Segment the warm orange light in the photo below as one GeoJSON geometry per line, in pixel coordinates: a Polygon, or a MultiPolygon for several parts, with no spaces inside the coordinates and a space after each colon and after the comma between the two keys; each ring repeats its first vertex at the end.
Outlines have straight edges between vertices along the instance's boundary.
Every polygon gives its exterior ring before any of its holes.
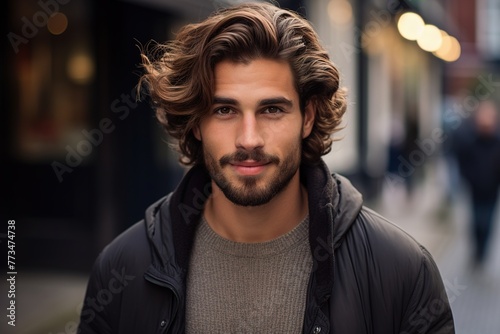
{"type": "Polygon", "coordinates": [[[68,24],[68,20],[65,14],[64,14],[60,12],[57,12],[50,16],[50,17],[47,23],[47,27],[50,33],[54,35],[59,35],[66,31],[68,24]]]}
{"type": "Polygon", "coordinates": [[[73,80],[78,83],[85,84],[89,82],[93,78],[94,72],[94,63],[92,59],[88,54],[84,53],[77,53],[70,58],[67,65],[67,72],[69,77],[73,80]]]}
{"type": "Polygon", "coordinates": [[[334,23],[342,25],[352,22],[353,12],[352,7],[348,0],[330,0],[327,8],[329,17],[334,23]]]}
{"type": "Polygon", "coordinates": [[[461,48],[460,44],[456,38],[452,36],[443,36],[443,42],[441,46],[434,54],[438,57],[448,62],[452,62],[458,60],[461,54],[461,48]]]}

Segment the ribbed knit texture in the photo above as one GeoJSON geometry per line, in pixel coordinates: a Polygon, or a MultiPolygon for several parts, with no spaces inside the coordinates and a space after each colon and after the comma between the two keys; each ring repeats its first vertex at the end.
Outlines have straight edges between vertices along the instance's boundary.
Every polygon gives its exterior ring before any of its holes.
{"type": "Polygon", "coordinates": [[[203,218],[200,223],[193,246],[187,281],[186,329],[187,334],[214,333],[301,333],[302,329],[308,281],[312,266],[312,258],[308,238],[308,217],[290,232],[271,241],[260,243],[238,243],[223,238],[214,232],[203,218]]]}

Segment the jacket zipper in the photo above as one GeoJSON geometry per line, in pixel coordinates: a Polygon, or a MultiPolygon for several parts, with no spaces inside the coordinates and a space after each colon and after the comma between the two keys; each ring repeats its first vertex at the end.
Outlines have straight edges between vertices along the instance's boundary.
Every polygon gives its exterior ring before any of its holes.
{"type": "Polygon", "coordinates": [[[170,328],[177,313],[179,306],[180,302],[180,298],[179,294],[177,290],[172,283],[165,279],[148,272],[146,272],[145,277],[146,280],[157,285],[170,289],[173,293],[176,299],[176,301],[173,312],[172,319],[170,319],[169,324],[164,328],[163,328],[162,332],[167,332],[170,328]]]}

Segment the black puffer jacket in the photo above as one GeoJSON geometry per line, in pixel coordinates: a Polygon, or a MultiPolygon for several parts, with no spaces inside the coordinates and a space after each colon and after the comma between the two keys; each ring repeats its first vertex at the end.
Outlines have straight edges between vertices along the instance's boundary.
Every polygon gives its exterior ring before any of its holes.
{"type": "MultiPolygon", "coordinates": [[[[303,333],[327,334],[372,333],[382,334],[401,333],[454,333],[453,319],[444,287],[438,270],[429,253],[407,234],[372,211],[363,207],[361,196],[346,179],[338,175],[330,176],[326,166],[322,164],[315,167],[302,167],[301,179],[309,191],[310,242],[314,263],[310,278],[304,320],[303,333]]],[[[204,203],[210,191],[210,178],[202,167],[192,167],[175,191],[153,205],[147,210],[145,219],[128,229],[106,247],[97,259],[90,278],[79,327],[81,333],[184,333],[185,281],[193,237],[204,203]]]]}

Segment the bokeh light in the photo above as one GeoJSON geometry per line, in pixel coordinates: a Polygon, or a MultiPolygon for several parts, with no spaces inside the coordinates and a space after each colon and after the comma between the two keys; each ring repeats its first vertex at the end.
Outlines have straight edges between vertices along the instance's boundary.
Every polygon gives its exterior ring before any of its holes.
{"type": "Polygon", "coordinates": [[[327,10],[328,10],[328,14],[333,23],[343,25],[347,24],[351,22],[353,17],[353,12],[351,4],[346,0],[330,0],[327,10]]]}
{"type": "Polygon", "coordinates": [[[455,37],[446,35],[443,38],[441,47],[435,52],[436,56],[448,62],[453,62],[459,59],[461,52],[461,47],[459,41],[455,37]]]}
{"type": "Polygon", "coordinates": [[[67,71],[69,78],[78,83],[83,84],[90,82],[94,75],[94,63],[92,59],[88,54],[84,53],[77,53],[72,55],[68,62],[67,67],[67,71]]]}
{"type": "Polygon", "coordinates": [[[442,37],[441,30],[434,25],[426,24],[423,29],[422,33],[417,40],[417,44],[424,50],[429,52],[433,52],[438,50],[441,46],[442,42],[442,37]]]}
{"type": "Polygon", "coordinates": [[[68,24],[68,20],[65,14],[60,12],[57,12],[50,16],[50,17],[47,23],[47,28],[51,34],[55,35],[59,35],[65,32],[67,28],[68,24]]]}
{"type": "Polygon", "coordinates": [[[400,33],[403,37],[409,40],[417,40],[421,35],[424,29],[425,24],[423,19],[417,14],[412,12],[405,13],[399,18],[397,26],[400,33]]]}

